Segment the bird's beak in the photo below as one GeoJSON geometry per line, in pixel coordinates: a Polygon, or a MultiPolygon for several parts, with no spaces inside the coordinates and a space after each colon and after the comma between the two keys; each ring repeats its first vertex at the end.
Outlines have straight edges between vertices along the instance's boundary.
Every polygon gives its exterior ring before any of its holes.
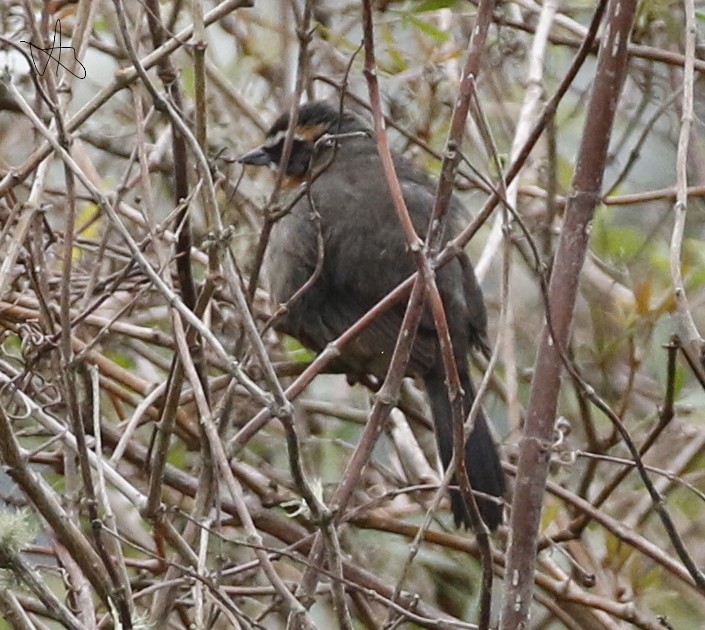
{"type": "Polygon", "coordinates": [[[271,155],[262,147],[257,147],[238,158],[237,162],[245,164],[261,166],[263,165],[267,165],[272,162],[271,155]]]}

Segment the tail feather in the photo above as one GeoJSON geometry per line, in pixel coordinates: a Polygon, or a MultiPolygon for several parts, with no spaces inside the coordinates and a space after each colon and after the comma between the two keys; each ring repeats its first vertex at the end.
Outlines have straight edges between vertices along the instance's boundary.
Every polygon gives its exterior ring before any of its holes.
{"type": "MultiPolygon", "coordinates": [[[[505,492],[505,480],[497,447],[494,442],[484,411],[480,408],[474,427],[465,444],[465,463],[471,485],[474,490],[496,497],[502,497],[505,492]]],[[[452,411],[443,369],[430,371],[424,379],[431,406],[439,452],[444,469],[448,467],[452,459],[453,447],[452,411]]],[[[503,507],[499,502],[477,497],[477,502],[480,513],[487,526],[493,530],[502,522],[503,507]]],[[[456,525],[471,526],[469,513],[461,494],[458,490],[451,490],[450,495],[452,509],[456,525]]],[[[464,390],[463,403],[464,417],[469,413],[475,394],[468,372],[459,365],[462,386],[464,390]]]]}

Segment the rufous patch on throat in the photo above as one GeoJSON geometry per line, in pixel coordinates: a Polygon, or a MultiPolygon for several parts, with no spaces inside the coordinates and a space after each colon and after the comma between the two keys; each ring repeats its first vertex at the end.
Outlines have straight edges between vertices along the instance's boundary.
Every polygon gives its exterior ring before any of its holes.
{"type": "Polygon", "coordinates": [[[295,136],[298,139],[314,142],[329,130],[329,124],[322,123],[324,124],[313,125],[297,126],[295,136]]]}

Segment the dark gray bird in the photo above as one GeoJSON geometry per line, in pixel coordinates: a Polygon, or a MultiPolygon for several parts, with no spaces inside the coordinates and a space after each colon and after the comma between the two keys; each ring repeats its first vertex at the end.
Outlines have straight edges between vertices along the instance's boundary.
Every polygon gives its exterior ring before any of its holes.
{"type": "MultiPolygon", "coordinates": [[[[388,293],[417,270],[396,215],[375,142],[367,125],[358,117],[323,101],[300,106],[291,155],[284,172],[291,186],[313,174],[310,195],[304,195],[274,227],[268,249],[268,272],[273,299],[285,304],[314,274],[319,256],[318,237],[320,228],[324,250],[320,274],[274,326],[316,352],[323,350],[388,293]],[[325,135],[338,137],[337,144],[325,141],[325,135]]],[[[486,308],[470,260],[463,254],[437,271],[437,283],[447,317],[454,354],[463,390],[463,413],[468,415],[476,392],[469,373],[468,354],[472,347],[486,348],[486,308]]],[[[441,461],[446,469],[453,455],[452,414],[433,317],[427,309],[421,320],[408,369],[408,375],[422,377],[431,405],[441,461]]],[[[405,304],[400,304],[384,313],[342,351],[341,367],[352,376],[371,374],[382,379],[387,370],[405,311],[405,304]]],[[[495,497],[504,496],[505,481],[497,449],[482,411],[465,446],[466,465],[473,489],[495,497]]],[[[435,186],[425,173],[401,156],[393,156],[407,207],[418,235],[425,236],[434,200],[435,186]]],[[[285,113],[270,128],[264,144],[239,159],[245,164],[278,166],[289,121],[285,113]]],[[[500,502],[479,498],[478,503],[484,521],[492,530],[501,523],[503,510],[500,502]]],[[[452,199],[445,241],[457,235],[464,212],[457,198],[452,199]]],[[[467,509],[458,490],[451,490],[451,504],[456,524],[471,525],[467,509]]]]}

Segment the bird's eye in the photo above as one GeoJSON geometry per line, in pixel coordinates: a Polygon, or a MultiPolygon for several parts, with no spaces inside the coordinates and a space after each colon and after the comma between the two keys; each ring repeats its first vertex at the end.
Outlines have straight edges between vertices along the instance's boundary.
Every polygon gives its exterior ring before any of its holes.
{"type": "MultiPolygon", "coordinates": [[[[288,162],[285,171],[288,176],[295,177],[301,177],[307,172],[310,166],[311,158],[313,151],[313,144],[310,140],[299,138],[294,138],[288,162]]],[[[271,169],[272,168],[276,170],[281,160],[286,140],[286,131],[279,131],[268,140],[262,149],[269,155],[271,169]]]]}
{"type": "Polygon", "coordinates": [[[280,130],[266,140],[265,145],[265,149],[270,150],[279,149],[279,154],[281,154],[281,150],[285,141],[286,135],[286,130],[280,130]]]}

